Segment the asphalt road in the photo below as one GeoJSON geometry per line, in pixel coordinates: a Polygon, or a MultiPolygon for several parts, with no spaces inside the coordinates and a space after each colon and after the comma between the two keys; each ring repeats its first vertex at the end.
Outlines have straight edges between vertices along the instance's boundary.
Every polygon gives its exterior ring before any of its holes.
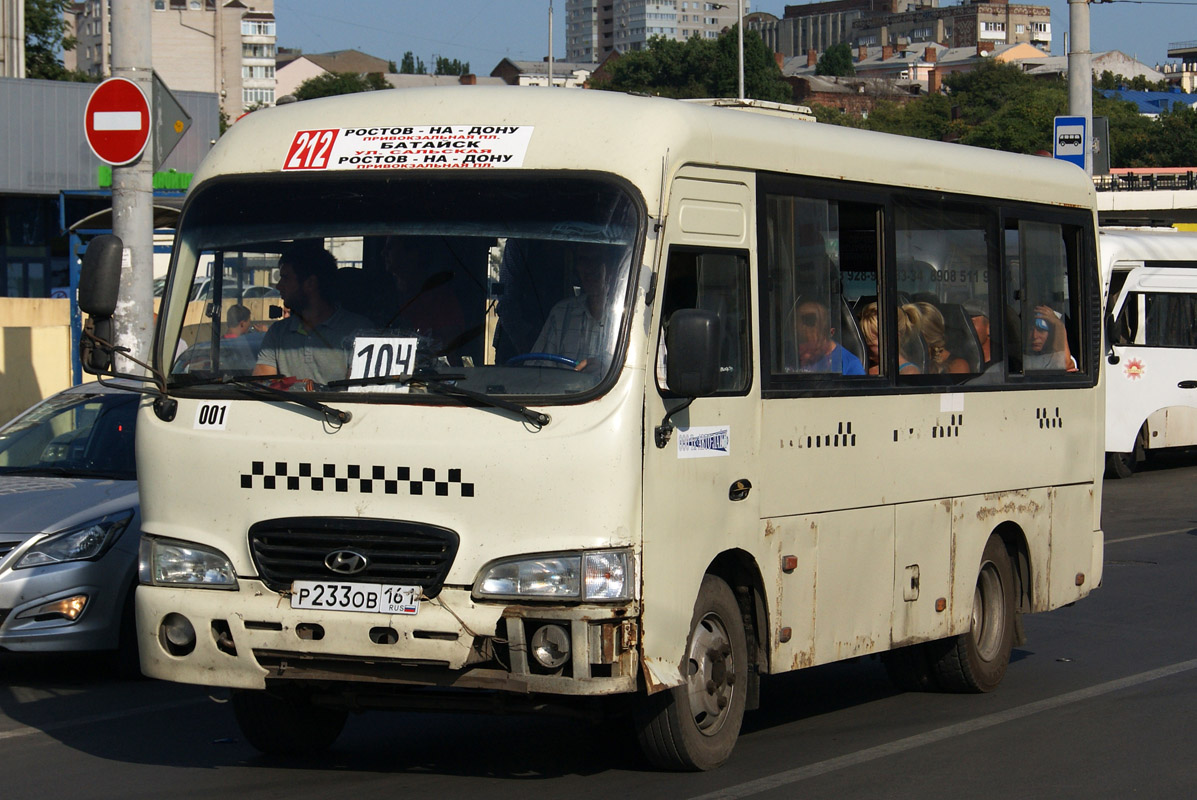
{"type": "Polygon", "coordinates": [[[93,659],[0,657],[0,752],[5,772],[0,792],[4,799],[172,797],[398,798],[433,797],[535,798],[690,797],[827,798],[1191,798],[1197,789],[1192,737],[1197,701],[1197,519],[1197,456],[1182,456],[1105,487],[1106,569],[1102,588],[1077,606],[1026,618],[1027,644],[1018,648],[1000,690],[990,695],[902,694],[891,688],[877,659],[866,659],[765,679],[761,710],[751,713],[730,764],[710,774],[652,773],[613,731],[559,719],[370,713],[353,716],[333,750],[318,760],[293,761],[264,758],[242,741],[228,706],[198,687],[99,677],[93,659]]]}

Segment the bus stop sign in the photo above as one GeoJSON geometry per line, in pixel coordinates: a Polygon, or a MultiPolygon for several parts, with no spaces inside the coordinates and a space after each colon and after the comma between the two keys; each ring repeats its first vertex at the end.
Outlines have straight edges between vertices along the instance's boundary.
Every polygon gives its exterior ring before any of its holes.
{"type": "Polygon", "coordinates": [[[1056,159],[1068,161],[1084,169],[1085,165],[1085,153],[1088,139],[1084,116],[1056,116],[1054,120],[1054,137],[1053,154],[1056,159]]]}
{"type": "Polygon", "coordinates": [[[90,96],[85,109],[85,132],[89,147],[99,159],[113,166],[127,165],[140,157],[147,144],[151,122],[148,102],[142,90],[133,82],[124,78],[110,78],[99,84],[90,96]]]}

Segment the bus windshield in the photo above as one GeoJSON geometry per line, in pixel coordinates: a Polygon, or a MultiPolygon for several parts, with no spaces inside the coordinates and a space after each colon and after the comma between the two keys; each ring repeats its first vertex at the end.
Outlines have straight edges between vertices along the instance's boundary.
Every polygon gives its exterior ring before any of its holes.
{"type": "Polygon", "coordinates": [[[643,216],[631,194],[611,180],[576,176],[519,178],[360,176],[228,179],[202,188],[188,206],[180,227],[164,341],[172,359],[168,379],[175,389],[255,376],[287,390],[350,392],[360,399],[423,393],[427,380],[446,381],[471,392],[548,399],[593,391],[621,363],[629,297],[629,273],[643,216]]]}

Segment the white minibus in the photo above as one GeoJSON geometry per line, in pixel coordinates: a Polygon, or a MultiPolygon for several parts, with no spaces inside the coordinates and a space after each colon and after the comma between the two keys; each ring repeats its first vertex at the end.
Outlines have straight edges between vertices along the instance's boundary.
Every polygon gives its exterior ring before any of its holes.
{"type": "MultiPolygon", "coordinates": [[[[143,672],[156,678],[232,688],[232,707],[247,740],[265,752],[312,752],[332,745],[350,712],[365,709],[556,709],[625,715],[652,764],[671,769],[711,769],[729,758],[745,712],[759,706],[761,676],[877,653],[903,688],[990,692],[1002,681],[1024,615],[1082,599],[1102,580],[1101,314],[1094,190],[1082,171],[1060,162],[818,124],[773,104],[735,107],[581,90],[457,87],[377,92],[294,103],[245,116],[222,137],[196,174],[183,211],[137,434],[144,528],[137,610],[143,672]],[[250,355],[226,325],[219,287],[198,310],[188,298],[198,263],[259,265],[274,258],[287,317],[274,320],[250,355]],[[177,357],[181,341],[204,358],[177,357]]],[[[84,357],[102,371],[119,241],[90,250],[80,303],[95,319],[84,357]]]]}
{"type": "Polygon", "coordinates": [[[1107,476],[1119,478],[1129,477],[1150,451],[1197,445],[1197,233],[1167,229],[1147,230],[1102,229],[1099,238],[1102,272],[1106,287],[1106,307],[1112,319],[1108,332],[1111,347],[1106,385],[1106,424],[1107,476]]]}

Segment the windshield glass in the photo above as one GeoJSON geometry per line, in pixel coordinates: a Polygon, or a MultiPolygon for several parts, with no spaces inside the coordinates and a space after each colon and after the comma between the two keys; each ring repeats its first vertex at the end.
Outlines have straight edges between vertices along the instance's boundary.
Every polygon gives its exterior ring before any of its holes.
{"type": "Polygon", "coordinates": [[[588,177],[368,176],[229,179],[204,188],[189,205],[182,222],[169,302],[168,349],[174,348],[169,380],[174,388],[259,374],[277,388],[384,396],[424,392],[427,380],[448,381],[463,389],[492,396],[559,397],[591,391],[620,363],[629,291],[629,274],[640,224],[638,204],[615,182],[588,177]]]}
{"type": "Polygon", "coordinates": [[[85,394],[71,393],[53,396],[15,420],[0,428],[0,474],[37,474],[89,478],[136,479],[134,456],[134,428],[139,395],[123,393],[115,394],[85,394]]]}

